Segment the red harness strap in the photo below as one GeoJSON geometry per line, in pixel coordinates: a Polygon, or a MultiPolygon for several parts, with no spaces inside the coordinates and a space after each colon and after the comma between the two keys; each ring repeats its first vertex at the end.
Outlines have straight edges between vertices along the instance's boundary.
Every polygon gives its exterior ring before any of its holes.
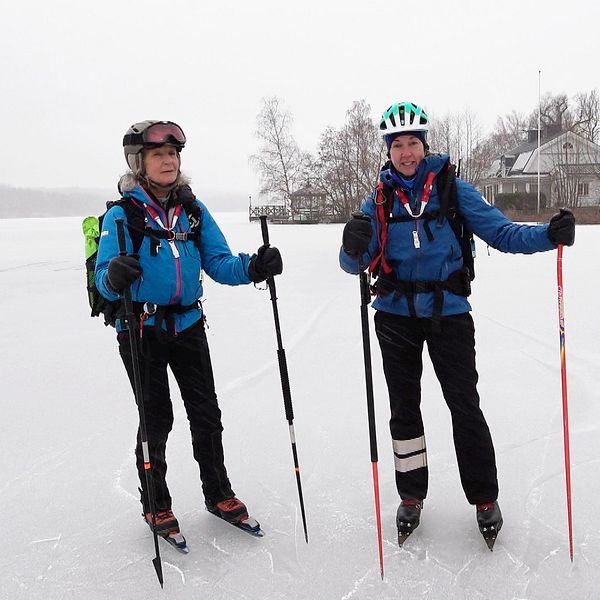
{"type": "Polygon", "coordinates": [[[392,272],[392,269],[387,262],[385,255],[388,235],[388,218],[392,216],[394,194],[398,197],[400,201],[407,211],[410,216],[414,218],[417,227],[417,220],[422,215],[429,200],[432,189],[435,176],[435,172],[429,172],[425,181],[421,198],[421,203],[419,212],[415,215],[411,210],[408,199],[405,193],[401,190],[396,189],[393,194],[389,203],[388,210],[386,211],[387,202],[383,193],[384,185],[381,181],[377,184],[375,202],[376,208],[377,224],[376,231],[379,244],[379,251],[372,261],[369,267],[369,273],[372,273],[380,265],[384,273],[388,274],[392,272]]]}
{"type": "MultiPolygon", "coordinates": [[[[372,260],[369,267],[369,273],[372,273],[380,265],[385,273],[389,274],[392,270],[385,258],[385,250],[387,242],[387,223],[385,207],[386,201],[383,192],[384,184],[379,182],[376,189],[376,195],[375,200],[377,221],[376,228],[376,233],[379,244],[378,246],[379,250],[378,254],[372,260]]],[[[392,211],[393,197],[389,207],[390,216],[392,211]]]]}

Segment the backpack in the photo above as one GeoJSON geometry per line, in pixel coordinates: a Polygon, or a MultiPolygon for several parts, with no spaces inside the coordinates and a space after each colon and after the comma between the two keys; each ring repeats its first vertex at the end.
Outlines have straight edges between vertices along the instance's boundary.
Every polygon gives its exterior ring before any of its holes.
{"type": "MultiPolygon", "coordinates": [[[[473,281],[475,274],[474,266],[475,250],[475,244],[473,234],[466,226],[457,209],[458,204],[456,183],[457,173],[456,166],[448,161],[436,177],[437,188],[440,204],[440,210],[422,214],[420,218],[424,220],[424,229],[429,240],[433,241],[433,235],[428,221],[435,220],[438,224],[442,224],[444,219],[447,220],[460,245],[464,268],[468,275],[469,281],[473,281]]],[[[386,230],[390,222],[414,221],[412,216],[390,216],[394,190],[380,182],[377,193],[382,195],[382,199],[376,199],[376,204],[382,204],[383,209],[378,215],[385,214],[385,222],[384,226],[386,230]]],[[[381,265],[383,253],[380,247],[380,253],[370,266],[370,270],[374,275],[378,275],[381,265]]],[[[390,163],[386,163],[382,169],[387,169],[390,163]]]]}
{"type": "MultiPolygon", "coordinates": [[[[128,231],[132,242],[133,254],[138,254],[145,235],[151,238],[150,251],[151,256],[156,256],[160,240],[168,238],[170,234],[166,231],[157,231],[146,225],[146,216],[144,208],[130,198],[122,196],[119,200],[106,202],[106,211],[101,216],[88,216],[82,222],[85,250],[86,284],[89,305],[91,310],[91,317],[104,316],[104,324],[114,326],[121,306],[121,300],[109,301],[102,296],[96,286],[95,279],[95,271],[103,219],[108,211],[114,206],[118,205],[122,207],[125,212],[128,231]]],[[[174,200],[176,204],[181,204],[188,218],[190,226],[190,233],[184,234],[178,234],[177,239],[184,241],[192,241],[200,249],[200,228],[202,220],[202,209],[195,201],[195,197],[190,187],[186,185],[178,188],[174,200]]]]}
{"type": "Polygon", "coordinates": [[[438,194],[440,199],[440,209],[438,217],[438,223],[442,223],[444,218],[447,219],[459,243],[461,249],[464,266],[468,271],[470,281],[473,281],[475,277],[474,260],[476,256],[474,234],[467,227],[457,210],[458,202],[457,196],[456,179],[458,175],[456,166],[448,161],[437,177],[438,194]]]}

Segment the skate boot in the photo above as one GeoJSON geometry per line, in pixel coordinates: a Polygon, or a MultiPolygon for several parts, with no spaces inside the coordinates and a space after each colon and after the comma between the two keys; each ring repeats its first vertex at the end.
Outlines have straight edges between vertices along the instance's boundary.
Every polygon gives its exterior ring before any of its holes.
{"type": "Polygon", "coordinates": [[[245,504],[235,497],[233,497],[221,501],[214,504],[207,502],[206,505],[207,510],[232,524],[237,524],[241,521],[248,518],[248,513],[245,504]]]}
{"type": "Polygon", "coordinates": [[[260,537],[264,535],[257,520],[249,516],[247,509],[244,503],[234,496],[215,503],[214,504],[208,501],[205,502],[206,508],[211,513],[233,525],[255,536],[260,537]]]}
{"type": "Polygon", "coordinates": [[[151,529],[155,529],[156,533],[171,545],[181,552],[186,553],[189,551],[184,537],[180,531],[178,522],[171,509],[157,511],[153,524],[152,512],[147,512],[142,515],[144,519],[151,529]]]}
{"type": "Polygon", "coordinates": [[[402,499],[397,511],[396,521],[398,532],[398,543],[401,548],[406,540],[418,526],[420,522],[420,516],[423,504],[423,500],[409,499],[402,499]]]}
{"type": "Polygon", "coordinates": [[[498,534],[503,524],[503,518],[497,501],[492,502],[477,504],[476,507],[477,522],[481,533],[490,551],[492,551],[498,534]]]}

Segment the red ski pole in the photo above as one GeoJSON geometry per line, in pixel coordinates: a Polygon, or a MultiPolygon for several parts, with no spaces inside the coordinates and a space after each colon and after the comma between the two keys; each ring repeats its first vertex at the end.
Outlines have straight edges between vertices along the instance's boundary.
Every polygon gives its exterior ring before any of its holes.
{"type": "Polygon", "coordinates": [[[563,420],[564,452],[566,485],[567,512],[568,522],[569,544],[569,550],[571,562],[573,562],[573,542],[572,519],[571,486],[570,459],[569,427],[568,414],[567,376],[566,365],[565,331],[564,318],[564,303],[563,284],[562,267],[563,245],[558,245],[557,264],[558,300],[561,373],[563,420]]]}

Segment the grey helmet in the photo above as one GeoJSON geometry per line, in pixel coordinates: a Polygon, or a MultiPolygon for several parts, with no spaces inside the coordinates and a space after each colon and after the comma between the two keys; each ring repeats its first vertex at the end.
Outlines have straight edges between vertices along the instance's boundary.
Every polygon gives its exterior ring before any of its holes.
{"type": "Polygon", "coordinates": [[[174,146],[180,152],[184,147],[186,142],[186,138],[184,133],[180,126],[171,121],[150,120],[146,120],[141,122],[133,124],[127,131],[124,136],[123,141],[124,152],[126,161],[132,172],[137,176],[142,175],[143,168],[142,155],[141,153],[143,149],[158,147],[167,144],[174,146]]]}

